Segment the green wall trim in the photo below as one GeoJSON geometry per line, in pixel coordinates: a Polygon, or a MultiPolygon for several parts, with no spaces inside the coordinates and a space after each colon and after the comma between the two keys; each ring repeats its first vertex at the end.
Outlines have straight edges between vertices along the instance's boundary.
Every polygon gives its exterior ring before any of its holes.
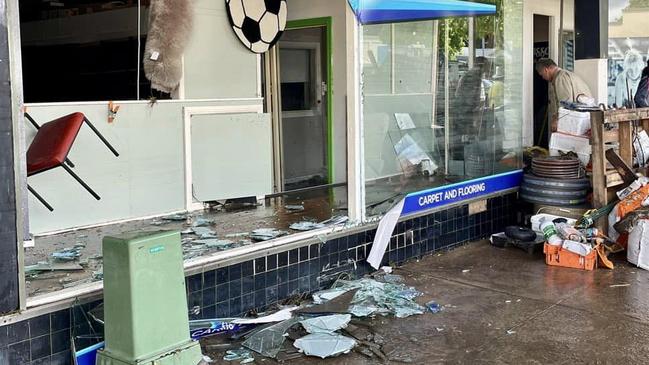
{"type": "Polygon", "coordinates": [[[328,183],[335,183],[333,142],[334,138],[333,113],[334,112],[333,97],[334,93],[333,80],[333,17],[321,17],[319,18],[314,18],[294,20],[287,22],[287,29],[294,29],[320,27],[325,27],[327,52],[328,53],[327,62],[327,147],[327,157],[328,183]]]}

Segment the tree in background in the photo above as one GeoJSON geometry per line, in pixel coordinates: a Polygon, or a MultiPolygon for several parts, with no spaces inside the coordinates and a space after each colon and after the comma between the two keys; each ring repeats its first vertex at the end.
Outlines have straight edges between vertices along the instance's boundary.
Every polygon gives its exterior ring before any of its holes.
{"type": "Polygon", "coordinates": [[[628,6],[623,10],[641,9],[645,9],[649,8],[649,0],[630,0],[628,6]]]}

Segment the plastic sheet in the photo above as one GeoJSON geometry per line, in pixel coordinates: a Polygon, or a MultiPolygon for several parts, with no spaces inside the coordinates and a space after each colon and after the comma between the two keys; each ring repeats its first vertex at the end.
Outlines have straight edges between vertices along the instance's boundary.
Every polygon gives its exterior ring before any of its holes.
{"type": "Polygon", "coordinates": [[[190,335],[193,340],[198,340],[202,338],[217,335],[227,334],[230,335],[252,328],[254,326],[233,323],[234,319],[213,319],[211,320],[195,320],[189,322],[190,328],[190,335]]]}
{"type": "Polygon", "coordinates": [[[435,314],[441,312],[443,307],[437,303],[433,301],[430,302],[426,304],[426,306],[431,313],[435,314]]]}
{"type": "Polygon", "coordinates": [[[311,334],[322,333],[328,333],[330,334],[341,329],[346,328],[351,320],[351,315],[347,314],[343,314],[341,315],[334,315],[317,317],[305,320],[300,322],[307,332],[311,334]]]}
{"type": "Polygon", "coordinates": [[[319,357],[324,359],[330,357],[339,356],[337,355],[348,353],[356,346],[356,341],[348,337],[337,334],[319,333],[308,335],[295,341],[293,345],[307,355],[319,357]]]}

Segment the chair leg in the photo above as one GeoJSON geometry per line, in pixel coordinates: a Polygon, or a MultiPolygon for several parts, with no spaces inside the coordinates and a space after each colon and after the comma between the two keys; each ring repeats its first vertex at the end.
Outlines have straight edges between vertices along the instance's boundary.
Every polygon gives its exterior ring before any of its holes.
{"type": "Polygon", "coordinates": [[[52,206],[39,194],[29,185],[27,185],[28,189],[37,199],[42,204],[51,212],[55,211],[54,210],[52,206]]]}
{"type": "Polygon", "coordinates": [[[40,129],[40,125],[32,118],[30,114],[26,113],[24,113],[24,115],[28,120],[34,127],[34,128],[38,130],[40,129]]]}
{"type": "Polygon", "coordinates": [[[61,164],[61,168],[62,167],[80,184],[97,200],[101,199],[99,195],[95,192],[77,175],[65,164],[61,164]]]}
{"type": "Polygon", "coordinates": [[[116,150],[104,137],[88,119],[84,117],[84,120],[86,123],[94,132],[101,140],[106,146],[106,147],[110,149],[113,154],[117,157],[119,157],[119,153],[116,150]]]}

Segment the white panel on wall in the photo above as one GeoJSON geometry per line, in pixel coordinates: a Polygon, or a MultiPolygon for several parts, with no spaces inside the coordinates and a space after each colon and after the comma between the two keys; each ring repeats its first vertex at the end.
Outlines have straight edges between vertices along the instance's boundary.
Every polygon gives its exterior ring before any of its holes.
{"type": "MultiPolygon", "coordinates": [[[[185,131],[183,123],[184,110],[188,107],[234,107],[253,104],[261,107],[261,99],[242,101],[224,100],[208,102],[196,102],[164,101],[152,106],[145,102],[118,102],[121,108],[113,124],[108,123],[107,103],[28,105],[28,111],[40,124],[74,112],[83,112],[119,152],[120,156],[116,158],[87,126],[83,126],[68,157],[77,165],[74,169],[102,198],[98,202],[61,168],[56,169],[30,177],[27,181],[55,208],[54,212],[50,212],[33,197],[28,196],[31,233],[38,234],[131,219],[164,214],[185,209],[185,131]]],[[[229,155],[222,155],[217,159],[225,160],[251,149],[249,144],[240,144],[231,148],[229,155]]],[[[27,146],[35,134],[35,129],[27,124],[27,146]]],[[[246,128],[241,125],[234,126],[244,133],[246,128]]],[[[213,156],[201,156],[208,161],[213,161],[213,156]]],[[[250,174],[256,175],[257,171],[249,170],[250,174]]]]}
{"type": "MultiPolygon", "coordinates": [[[[107,124],[107,104],[94,104],[50,106],[30,106],[27,111],[41,124],[73,112],[83,112],[119,152],[120,156],[116,158],[87,126],[83,126],[69,155],[76,166],[73,170],[101,196],[101,200],[97,201],[60,167],[28,178],[28,182],[55,208],[54,212],[50,212],[29,195],[31,229],[34,234],[171,212],[184,209],[184,161],[183,144],[182,103],[161,103],[153,107],[143,104],[124,103],[114,123],[107,124]]],[[[34,127],[26,126],[28,143],[35,133],[34,127]]]]}
{"type": "Polygon", "coordinates": [[[224,199],[266,195],[272,193],[273,176],[272,171],[272,130],[270,114],[230,114],[196,115],[191,118],[192,175],[193,193],[196,199],[204,202],[224,199]]]}

